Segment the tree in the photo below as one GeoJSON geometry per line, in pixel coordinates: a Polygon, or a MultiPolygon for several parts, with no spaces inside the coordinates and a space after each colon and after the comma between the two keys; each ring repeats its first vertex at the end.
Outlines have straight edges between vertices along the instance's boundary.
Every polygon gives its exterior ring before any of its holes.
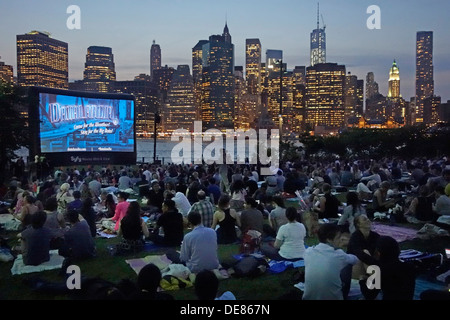
{"type": "Polygon", "coordinates": [[[30,138],[29,134],[27,118],[21,114],[20,110],[26,110],[24,109],[28,104],[28,96],[26,88],[16,86],[0,81],[0,183],[3,183],[5,178],[10,174],[7,170],[9,161],[18,157],[13,153],[21,147],[29,147],[30,138]]]}

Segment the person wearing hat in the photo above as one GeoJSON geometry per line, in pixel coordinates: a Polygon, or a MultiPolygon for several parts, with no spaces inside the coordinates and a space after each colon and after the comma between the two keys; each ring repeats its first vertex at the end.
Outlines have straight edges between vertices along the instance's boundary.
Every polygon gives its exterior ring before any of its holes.
{"type": "Polygon", "coordinates": [[[155,179],[151,181],[151,187],[148,193],[148,204],[151,208],[150,212],[155,213],[161,213],[162,211],[162,205],[164,201],[164,192],[160,185],[158,180],[155,179]]]}
{"type": "Polygon", "coordinates": [[[70,187],[69,183],[63,183],[60,187],[59,191],[57,193],[56,197],[58,205],[58,212],[62,213],[66,218],[68,204],[73,201],[75,200],[75,199],[70,192],[70,187]]]}

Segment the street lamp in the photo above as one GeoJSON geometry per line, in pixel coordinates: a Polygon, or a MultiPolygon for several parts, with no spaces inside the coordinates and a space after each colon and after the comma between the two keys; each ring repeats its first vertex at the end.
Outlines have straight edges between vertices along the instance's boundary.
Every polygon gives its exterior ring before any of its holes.
{"type": "Polygon", "coordinates": [[[279,106],[279,117],[278,115],[279,121],[279,134],[281,140],[282,134],[282,120],[283,104],[282,106],[283,100],[283,95],[282,91],[283,87],[283,61],[284,60],[280,59],[276,61],[278,62],[280,69],[280,92],[279,101],[280,99],[279,106]]]}
{"type": "Polygon", "coordinates": [[[155,165],[156,161],[156,152],[157,134],[157,123],[158,125],[161,121],[161,118],[157,111],[156,113],[155,111],[154,118],[154,145],[153,162],[155,165]]]}

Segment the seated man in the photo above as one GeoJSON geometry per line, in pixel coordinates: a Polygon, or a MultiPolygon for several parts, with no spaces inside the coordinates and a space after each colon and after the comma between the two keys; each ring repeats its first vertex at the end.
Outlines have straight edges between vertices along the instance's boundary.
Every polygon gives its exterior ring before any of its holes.
{"type": "Polygon", "coordinates": [[[90,228],[86,220],[79,220],[80,216],[77,210],[72,210],[68,212],[68,218],[71,225],[70,229],[64,233],[64,243],[59,250],[59,255],[69,258],[73,261],[94,257],[96,253],[95,243],[91,234],[90,228]]]}
{"type": "Polygon", "coordinates": [[[342,249],[338,249],[341,239],[340,227],[336,224],[326,223],[328,224],[322,224],[318,231],[319,244],[315,246],[307,248],[304,255],[305,267],[305,276],[303,300],[344,300],[343,285],[343,281],[341,278],[341,270],[348,265],[354,265],[358,262],[358,258],[354,255],[345,253],[342,249]]]}
{"type": "Polygon", "coordinates": [[[192,273],[197,273],[203,270],[211,270],[219,268],[217,237],[215,230],[203,226],[200,213],[193,211],[188,216],[188,222],[192,225],[193,230],[185,235],[181,246],[180,257],[180,261],[188,267],[192,273]]]}
{"type": "Polygon", "coordinates": [[[41,264],[50,260],[50,241],[53,235],[51,230],[44,225],[48,215],[43,211],[39,211],[31,215],[31,226],[26,229],[20,234],[18,236],[21,240],[23,261],[25,265],[31,265],[36,266],[41,264]]]}
{"type": "Polygon", "coordinates": [[[165,200],[162,206],[162,213],[159,217],[156,224],[156,228],[150,234],[148,238],[150,240],[156,244],[161,246],[172,247],[179,246],[183,240],[184,232],[184,223],[182,214],[177,210],[176,205],[174,201],[170,199],[165,200]],[[159,233],[162,231],[163,235],[159,233]]]}
{"type": "Polygon", "coordinates": [[[213,220],[214,211],[215,209],[212,203],[207,199],[206,200],[206,195],[205,191],[201,190],[197,192],[197,195],[198,201],[193,204],[189,212],[194,211],[196,211],[200,213],[202,217],[202,222],[205,227],[211,227],[213,220]]]}

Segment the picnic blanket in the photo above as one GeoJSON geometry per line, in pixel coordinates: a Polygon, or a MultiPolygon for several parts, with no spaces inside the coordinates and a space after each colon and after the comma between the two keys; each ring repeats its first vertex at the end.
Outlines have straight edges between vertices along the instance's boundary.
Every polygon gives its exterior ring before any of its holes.
{"type": "Polygon", "coordinates": [[[22,255],[20,253],[15,260],[11,269],[12,275],[17,275],[29,273],[39,272],[43,271],[56,269],[61,268],[65,257],[59,255],[57,250],[50,250],[50,260],[41,264],[36,266],[26,265],[24,264],[22,255]]]}
{"type": "Polygon", "coordinates": [[[155,264],[160,270],[163,270],[169,266],[172,262],[172,261],[168,259],[166,255],[165,254],[163,255],[152,255],[146,256],[143,258],[141,258],[125,260],[126,263],[129,264],[132,269],[138,274],[143,267],[148,264],[151,263],[155,264]]]}
{"type": "Polygon", "coordinates": [[[12,214],[0,214],[0,224],[3,225],[4,229],[10,231],[18,231],[21,225],[21,221],[15,218],[14,217],[12,214]]]}
{"type": "Polygon", "coordinates": [[[8,213],[4,214],[0,214],[0,224],[4,224],[12,220],[14,220],[14,216],[11,214],[8,213]]]}
{"type": "Polygon", "coordinates": [[[393,238],[399,242],[410,240],[417,238],[417,230],[410,228],[395,226],[374,222],[372,224],[372,231],[376,232],[382,236],[389,236],[393,238]]]}

